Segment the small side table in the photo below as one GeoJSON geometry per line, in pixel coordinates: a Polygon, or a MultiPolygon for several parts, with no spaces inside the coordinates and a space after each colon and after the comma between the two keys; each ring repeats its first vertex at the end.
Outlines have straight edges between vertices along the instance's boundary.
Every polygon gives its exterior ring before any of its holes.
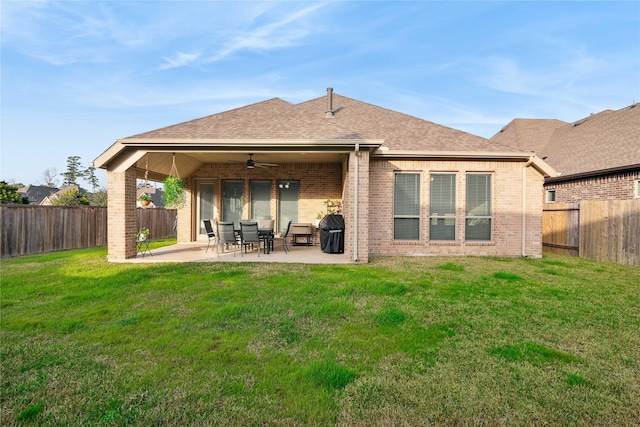
{"type": "Polygon", "coordinates": [[[152,240],[150,239],[147,239],[143,240],[136,240],[137,253],[143,254],[142,255],[143,259],[146,253],[147,253],[152,256],[154,256],[153,255],[150,250],[149,244],[150,244],[152,240]]]}

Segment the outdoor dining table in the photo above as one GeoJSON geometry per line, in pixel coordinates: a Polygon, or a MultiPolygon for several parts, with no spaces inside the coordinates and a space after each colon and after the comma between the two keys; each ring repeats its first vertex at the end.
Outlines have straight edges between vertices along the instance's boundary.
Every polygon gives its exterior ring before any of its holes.
{"type": "MultiPolygon", "coordinates": [[[[258,229],[258,233],[259,237],[264,243],[264,253],[268,255],[273,248],[273,229],[258,229]]],[[[241,228],[234,228],[236,235],[241,239],[241,228]]]]}

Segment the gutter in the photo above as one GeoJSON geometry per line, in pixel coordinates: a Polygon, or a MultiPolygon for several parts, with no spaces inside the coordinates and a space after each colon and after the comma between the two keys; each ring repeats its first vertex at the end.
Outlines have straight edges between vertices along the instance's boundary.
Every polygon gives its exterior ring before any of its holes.
{"type": "Polygon", "coordinates": [[[527,162],[522,170],[522,227],[521,234],[522,238],[521,245],[522,257],[527,258],[526,247],[526,194],[527,196],[526,187],[527,182],[526,178],[527,168],[532,164],[534,160],[534,156],[530,156],[529,160],[527,162]]]}
{"type": "Polygon", "coordinates": [[[359,195],[359,152],[360,148],[358,143],[356,143],[355,150],[355,156],[354,185],[354,231],[354,262],[358,262],[358,217],[359,195]]]}
{"type": "Polygon", "coordinates": [[[632,172],[640,170],[640,164],[632,164],[630,165],[599,170],[577,173],[566,175],[562,175],[552,176],[545,179],[545,184],[555,183],[572,180],[585,178],[589,178],[604,175],[620,173],[627,172],[632,172]]]}
{"type": "Polygon", "coordinates": [[[385,150],[384,146],[371,153],[371,158],[386,159],[422,159],[427,160],[444,159],[449,160],[453,159],[476,160],[480,159],[485,160],[520,161],[526,160],[531,162],[530,165],[533,165],[545,178],[556,177],[556,171],[543,160],[536,155],[529,152],[505,152],[477,151],[440,151],[418,150],[414,151],[410,150],[385,150]]]}
{"type": "Polygon", "coordinates": [[[178,138],[124,138],[118,140],[93,161],[94,167],[104,168],[127,150],[138,149],[150,152],[170,152],[174,153],[189,152],[251,152],[255,153],[264,152],[288,152],[309,151],[342,153],[351,151],[356,147],[364,147],[376,149],[383,144],[384,139],[237,139],[227,138],[223,139],[203,138],[192,139],[178,138]]]}

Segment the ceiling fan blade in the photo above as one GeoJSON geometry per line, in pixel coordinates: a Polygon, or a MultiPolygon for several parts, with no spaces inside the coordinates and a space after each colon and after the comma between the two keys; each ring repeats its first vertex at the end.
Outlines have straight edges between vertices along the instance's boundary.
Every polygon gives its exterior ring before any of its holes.
{"type": "Polygon", "coordinates": [[[262,167],[275,167],[279,166],[278,164],[270,163],[258,162],[254,162],[255,166],[262,167]]]}

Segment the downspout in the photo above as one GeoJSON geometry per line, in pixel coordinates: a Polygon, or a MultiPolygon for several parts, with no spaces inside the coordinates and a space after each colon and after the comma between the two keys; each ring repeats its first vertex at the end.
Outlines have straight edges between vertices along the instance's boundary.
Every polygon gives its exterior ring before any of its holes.
{"type": "Polygon", "coordinates": [[[530,156],[522,171],[523,171],[522,175],[522,228],[521,232],[522,238],[522,257],[527,257],[526,250],[526,188],[526,178],[527,168],[532,164],[533,160],[533,156],[530,156]]]}
{"type": "Polygon", "coordinates": [[[354,185],[354,207],[353,211],[354,215],[354,262],[358,262],[358,204],[359,206],[358,197],[358,189],[359,177],[358,173],[359,169],[359,143],[356,143],[355,148],[355,156],[354,185]]]}

